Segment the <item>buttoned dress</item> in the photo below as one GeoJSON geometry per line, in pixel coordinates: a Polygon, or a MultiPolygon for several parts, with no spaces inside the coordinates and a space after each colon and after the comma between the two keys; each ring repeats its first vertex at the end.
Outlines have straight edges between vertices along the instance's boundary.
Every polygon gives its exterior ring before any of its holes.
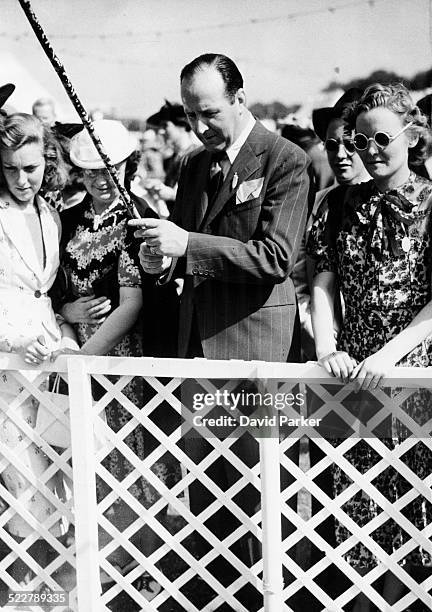
{"type": "MultiPolygon", "coordinates": [[[[60,223],[58,213],[39,196],[35,198],[45,249],[45,262],[40,261],[32,239],[30,226],[25,223],[25,213],[12,202],[5,193],[0,198],[0,350],[14,352],[17,344],[24,338],[43,336],[46,345],[51,352],[60,346],[61,331],[47,293],[54,281],[59,264],[60,223]]],[[[31,427],[35,428],[38,403],[32,396],[22,400],[18,397],[24,387],[9,371],[1,371],[0,379],[0,453],[6,455],[15,454],[1,474],[4,484],[11,494],[19,500],[19,504],[39,522],[45,522],[56,508],[35,486],[35,481],[40,478],[51,463],[36,443],[30,443],[26,435],[14,421],[13,417],[18,416],[31,427]]],[[[7,523],[8,532],[23,538],[35,531],[23,518],[16,513],[7,523]]],[[[22,370],[18,375],[34,382],[40,374],[39,370],[22,370]]],[[[63,528],[57,519],[48,527],[53,535],[61,535],[63,528]]],[[[48,489],[55,492],[58,477],[45,482],[48,489]]],[[[46,387],[47,378],[37,380],[40,388],[46,387]]],[[[1,500],[3,510],[6,504],[1,500]]]]}

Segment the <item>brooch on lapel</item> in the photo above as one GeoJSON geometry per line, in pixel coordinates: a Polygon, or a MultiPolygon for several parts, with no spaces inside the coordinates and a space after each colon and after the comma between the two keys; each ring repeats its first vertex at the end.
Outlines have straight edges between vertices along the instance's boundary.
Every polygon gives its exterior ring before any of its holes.
{"type": "Polygon", "coordinates": [[[237,173],[236,171],[233,177],[231,185],[231,189],[234,190],[237,186],[238,182],[238,178],[239,178],[237,173]]]}

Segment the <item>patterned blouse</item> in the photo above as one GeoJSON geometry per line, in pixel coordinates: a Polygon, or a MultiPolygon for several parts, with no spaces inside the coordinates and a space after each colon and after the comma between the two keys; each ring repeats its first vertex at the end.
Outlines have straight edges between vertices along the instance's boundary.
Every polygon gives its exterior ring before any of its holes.
{"type": "MultiPolygon", "coordinates": [[[[138,257],[138,247],[131,230],[127,227],[128,214],[121,202],[116,202],[100,215],[95,214],[91,198],[88,194],[80,204],[61,213],[61,217],[64,235],[62,241],[64,245],[62,261],[68,275],[72,292],[75,298],[88,295],[94,292],[93,282],[106,278],[106,285],[111,288],[113,295],[117,290],[117,282],[119,287],[141,287],[141,281],[138,257]]],[[[96,331],[98,324],[77,324],[77,331],[81,345],[96,331]]],[[[131,337],[121,342],[128,345],[130,350],[120,350],[120,354],[137,355],[138,348],[135,340],[130,347],[131,337]]],[[[119,354],[116,350],[110,353],[119,354]]],[[[114,296],[108,295],[112,301],[114,296]]],[[[104,290],[101,295],[107,294],[104,290]]]]}
{"type": "MultiPolygon", "coordinates": [[[[323,216],[316,219],[312,228],[307,248],[308,254],[316,260],[316,274],[325,271],[335,272],[345,303],[345,320],[339,343],[340,347],[351,351],[353,358],[362,359],[377,350],[408,325],[431,298],[431,275],[432,271],[431,228],[432,182],[411,173],[408,181],[396,189],[380,192],[373,181],[350,187],[347,191],[343,202],[338,202],[323,216]]],[[[423,350],[423,357],[417,365],[429,365],[423,350]]]]}

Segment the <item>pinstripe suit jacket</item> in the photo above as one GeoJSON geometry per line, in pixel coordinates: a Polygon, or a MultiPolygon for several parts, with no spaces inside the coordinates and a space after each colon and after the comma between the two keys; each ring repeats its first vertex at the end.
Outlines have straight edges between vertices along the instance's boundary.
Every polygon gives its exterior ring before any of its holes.
{"type": "Polygon", "coordinates": [[[203,216],[207,206],[207,192],[211,154],[202,148],[192,153],[181,172],[173,221],[190,232],[186,255],[178,261],[183,269],[185,281],[180,305],[179,356],[185,357],[191,331],[192,314],[195,309],[204,356],[211,359],[236,359],[276,361],[286,361],[291,342],[296,310],[295,290],[290,275],[296,260],[306,220],[309,184],[308,168],[309,160],[303,151],[291,142],[270,132],[257,121],[248,138],[239,152],[211,208],[203,216]],[[259,196],[236,204],[236,193],[244,182],[264,178],[259,196]]]}

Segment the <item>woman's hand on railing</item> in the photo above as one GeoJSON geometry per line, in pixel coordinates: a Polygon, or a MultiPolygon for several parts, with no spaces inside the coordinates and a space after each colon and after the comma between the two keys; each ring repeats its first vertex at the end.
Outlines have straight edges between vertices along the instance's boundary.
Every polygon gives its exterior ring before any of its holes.
{"type": "Polygon", "coordinates": [[[76,324],[76,323],[99,324],[104,322],[111,309],[111,301],[104,296],[98,297],[94,295],[84,296],[79,298],[72,302],[67,303],[62,307],[61,314],[68,323],[76,324]]]}
{"type": "Polygon", "coordinates": [[[386,377],[396,364],[389,356],[387,352],[385,355],[382,351],[378,351],[364,360],[355,367],[350,376],[350,381],[354,381],[354,388],[356,391],[363,390],[374,390],[379,386],[382,379],[386,377]]]}
{"type": "Polygon", "coordinates": [[[22,337],[15,346],[16,350],[21,356],[25,362],[34,365],[39,365],[45,361],[50,356],[50,351],[46,346],[44,337],[41,335],[35,338],[22,337]]]}
{"type": "Polygon", "coordinates": [[[344,351],[334,351],[318,359],[318,363],[325,368],[328,373],[340,379],[345,383],[349,382],[351,373],[353,372],[357,365],[357,361],[350,357],[348,353],[344,351]]]}

